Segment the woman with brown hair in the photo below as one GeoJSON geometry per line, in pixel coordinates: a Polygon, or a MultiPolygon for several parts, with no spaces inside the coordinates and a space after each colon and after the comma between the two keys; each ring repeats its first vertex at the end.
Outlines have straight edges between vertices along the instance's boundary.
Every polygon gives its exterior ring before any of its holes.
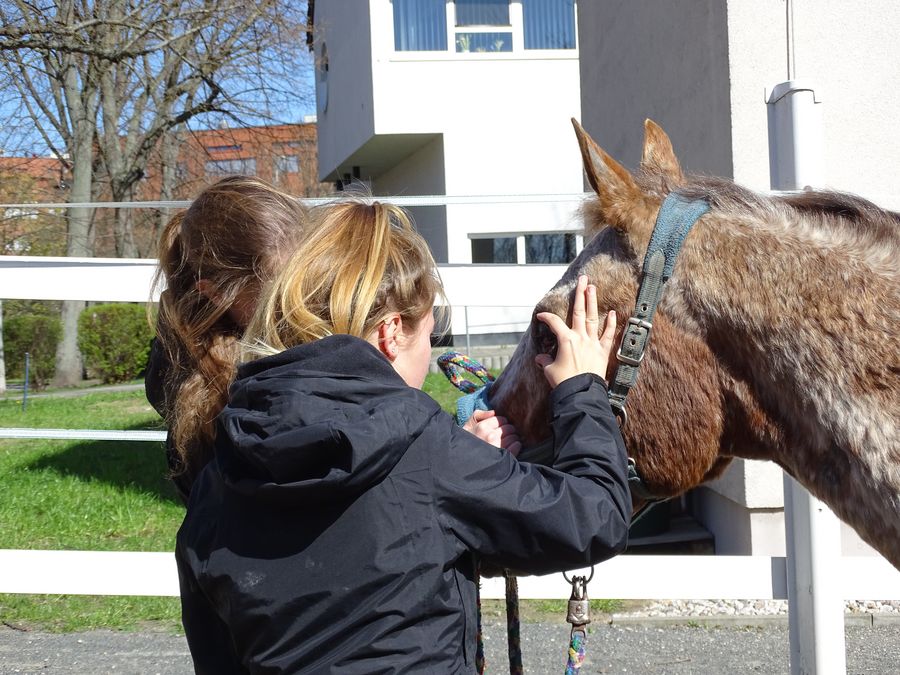
{"type": "Polygon", "coordinates": [[[294,247],[303,228],[305,210],[299,200],[254,177],[228,176],[202,191],[187,210],[174,215],[163,230],[158,249],[159,266],[153,288],[166,284],[160,297],[157,333],[146,372],[145,386],[147,398],[165,420],[169,431],[166,445],[169,471],[182,502],[186,503],[195,477],[212,456],[216,417],[226,403],[228,388],[235,372],[239,340],[255,308],[261,290],[294,247]]]}

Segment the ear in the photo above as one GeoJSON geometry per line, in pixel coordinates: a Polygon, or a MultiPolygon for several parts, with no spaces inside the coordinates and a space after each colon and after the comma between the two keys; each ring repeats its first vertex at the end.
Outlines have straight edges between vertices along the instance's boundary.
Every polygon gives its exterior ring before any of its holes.
{"type": "Polygon", "coordinates": [[[403,328],[402,319],[399,314],[396,313],[391,315],[381,323],[379,324],[375,338],[376,347],[392,364],[399,354],[399,341],[402,335],[403,328]]]}
{"type": "Polygon", "coordinates": [[[660,126],[647,118],[644,123],[644,141],[641,167],[644,171],[662,176],[674,185],[684,185],[684,175],[674,152],[669,138],[660,126]]]}
{"type": "Polygon", "coordinates": [[[576,120],[572,118],[573,124],[581,151],[584,169],[590,184],[602,201],[611,198],[624,199],[630,196],[639,196],[640,192],[628,170],[624,168],[599,147],[576,120]]]}
{"type": "Polygon", "coordinates": [[[645,249],[652,231],[654,215],[659,205],[650,203],[637,184],[630,172],[614,160],[594,142],[577,121],[573,117],[572,121],[580,147],[585,171],[591,185],[597,196],[597,203],[588,205],[585,209],[586,225],[586,234],[598,230],[605,225],[609,225],[626,235],[636,252],[645,249]]]}

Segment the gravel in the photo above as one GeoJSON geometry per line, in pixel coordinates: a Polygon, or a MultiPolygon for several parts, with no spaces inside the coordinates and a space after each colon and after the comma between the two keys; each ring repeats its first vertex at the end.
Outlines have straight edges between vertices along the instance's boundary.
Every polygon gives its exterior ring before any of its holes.
{"type": "MultiPolygon", "coordinates": [[[[590,627],[586,661],[581,673],[712,674],[763,673],[777,675],[790,673],[786,601],[659,601],[609,617],[597,617],[590,627]]],[[[0,675],[16,673],[48,673],[59,675],[119,673],[132,674],[185,675],[193,672],[184,636],[150,632],[130,633],[108,631],[62,634],[53,634],[14,630],[0,626],[0,675]]],[[[845,635],[848,673],[900,673],[900,602],[852,601],[847,603],[845,635]],[[854,623],[853,618],[865,616],[879,620],[854,623]]],[[[521,624],[521,646],[526,674],[561,673],[565,667],[570,627],[561,621],[521,624]]],[[[504,621],[485,621],[485,648],[489,675],[508,672],[506,629],[504,621]]]]}
{"type": "MultiPolygon", "coordinates": [[[[692,601],[678,600],[654,601],[636,610],[614,614],[614,621],[637,617],[719,617],[728,616],[747,617],[788,616],[788,600],[696,600],[692,601]]],[[[851,600],[845,603],[845,614],[853,615],[870,614],[900,616],[900,601],[851,600]]]]}

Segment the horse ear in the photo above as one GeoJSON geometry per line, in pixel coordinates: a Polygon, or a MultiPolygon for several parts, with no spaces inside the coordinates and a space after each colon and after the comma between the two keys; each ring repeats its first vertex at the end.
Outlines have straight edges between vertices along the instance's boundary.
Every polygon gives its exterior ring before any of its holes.
{"type": "Polygon", "coordinates": [[[572,118],[573,124],[581,151],[584,167],[588,180],[596,194],[605,202],[609,199],[621,198],[640,193],[630,173],[601,149],[576,120],[572,118]]]}
{"type": "Polygon", "coordinates": [[[676,157],[670,139],[662,128],[650,119],[646,119],[644,123],[644,141],[641,168],[648,172],[660,175],[677,185],[682,185],[684,181],[684,174],[676,157]]]}
{"type": "Polygon", "coordinates": [[[649,208],[645,197],[630,172],[614,160],[598,146],[577,121],[573,117],[572,121],[580,147],[585,171],[589,182],[598,198],[596,208],[587,210],[586,237],[607,224],[627,234],[637,250],[648,243],[652,226],[648,229],[643,221],[643,212],[649,208]]]}

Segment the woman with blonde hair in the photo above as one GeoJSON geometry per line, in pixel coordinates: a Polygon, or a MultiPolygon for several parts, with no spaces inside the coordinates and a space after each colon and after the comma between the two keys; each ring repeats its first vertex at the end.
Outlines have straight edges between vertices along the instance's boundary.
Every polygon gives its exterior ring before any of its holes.
{"type": "Polygon", "coordinates": [[[199,476],[176,545],[184,626],[197,673],[326,673],[475,672],[475,559],[527,574],[582,567],[613,556],[625,546],[631,510],[623,442],[608,403],[604,378],[616,322],[610,312],[601,336],[586,326],[599,320],[595,289],[582,276],[576,285],[572,328],[556,315],[539,315],[560,339],[556,357],[541,355],[537,362],[553,388],[554,466],[532,466],[460,429],[421,388],[429,363],[434,304],[443,291],[427,246],[402,210],[387,204],[347,201],[315,209],[303,242],[266,293],[244,337],[245,358],[218,422],[214,459],[199,476]]]}
{"type": "Polygon", "coordinates": [[[166,445],[169,472],[180,498],[186,505],[194,478],[211,457],[215,430],[215,419],[227,400],[227,389],[234,375],[239,351],[238,342],[256,306],[259,293],[292,249],[302,232],[305,209],[297,199],[254,177],[233,176],[222,179],[199,193],[188,209],[171,218],[162,232],[158,249],[159,267],[153,286],[166,285],[160,297],[157,333],[146,372],[145,386],[148,399],[165,420],[169,431],[166,445]]]}

